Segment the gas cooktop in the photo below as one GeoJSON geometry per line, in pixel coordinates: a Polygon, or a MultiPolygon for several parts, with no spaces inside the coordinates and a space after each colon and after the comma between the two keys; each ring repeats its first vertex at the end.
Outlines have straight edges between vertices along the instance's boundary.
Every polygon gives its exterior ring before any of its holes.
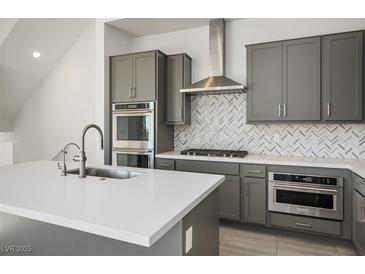
{"type": "Polygon", "coordinates": [[[248,153],[247,151],[224,150],[203,149],[187,149],[189,150],[185,150],[181,151],[182,156],[183,155],[187,155],[206,156],[227,157],[236,158],[241,158],[245,157],[248,153]]]}

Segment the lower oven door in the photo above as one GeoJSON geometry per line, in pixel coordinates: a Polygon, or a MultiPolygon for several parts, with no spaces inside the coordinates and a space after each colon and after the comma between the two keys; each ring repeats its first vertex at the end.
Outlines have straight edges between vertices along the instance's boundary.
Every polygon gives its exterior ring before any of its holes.
{"type": "Polygon", "coordinates": [[[127,151],[115,150],[112,154],[112,164],[115,166],[126,166],[130,167],[147,168],[154,168],[154,152],[153,150],[147,151],[127,151]]]}
{"type": "Polygon", "coordinates": [[[343,219],[342,211],[343,205],[343,188],[330,188],[314,186],[304,186],[296,184],[281,183],[270,181],[269,184],[268,205],[270,211],[317,217],[321,218],[341,220],[343,219]]]}

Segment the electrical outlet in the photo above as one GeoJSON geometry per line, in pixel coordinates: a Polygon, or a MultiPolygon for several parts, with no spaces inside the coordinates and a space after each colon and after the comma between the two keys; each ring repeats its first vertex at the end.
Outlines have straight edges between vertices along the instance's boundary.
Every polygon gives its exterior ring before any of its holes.
{"type": "Polygon", "coordinates": [[[186,254],[190,251],[192,247],[193,235],[193,227],[191,226],[186,230],[185,245],[185,254],[186,254]]]}

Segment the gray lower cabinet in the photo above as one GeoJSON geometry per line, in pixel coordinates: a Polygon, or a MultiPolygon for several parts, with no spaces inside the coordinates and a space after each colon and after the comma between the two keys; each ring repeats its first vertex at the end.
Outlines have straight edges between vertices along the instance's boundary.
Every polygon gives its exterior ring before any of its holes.
{"type": "Polygon", "coordinates": [[[126,102],[153,101],[156,99],[156,94],[158,71],[157,59],[160,52],[156,51],[151,51],[147,52],[143,52],[134,54],[130,54],[118,56],[112,56],[110,61],[111,65],[111,97],[112,103],[126,102]]]}
{"type": "Polygon", "coordinates": [[[320,37],[316,37],[312,38],[291,40],[283,42],[283,92],[282,119],[292,121],[298,120],[315,121],[319,121],[321,118],[320,94],[321,90],[321,61],[320,63],[321,50],[320,37]]]}
{"type": "Polygon", "coordinates": [[[266,190],[267,186],[265,178],[258,178],[244,177],[242,182],[241,193],[242,201],[243,199],[242,210],[241,208],[243,222],[262,224],[266,224],[266,190]]]}
{"type": "Polygon", "coordinates": [[[226,180],[222,183],[219,189],[220,213],[220,217],[226,219],[236,220],[240,220],[240,176],[226,176],[226,180]]]}
{"type": "Polygon", "coordinates": [[[226,219],[236,220],[240,220],[240,189],[239,164],[222,162],[199,161],[183,160],[175,160],[175,167],[177,171],[197,172],[206,173],[218,174],[225,175],[226,179],[219,188],[220,206],[220,217],[226,219]]]}
{"type": "Polygon", "coordinates": [[[362,120],[363,116],[363,57],[363,32],[358,32],[346,33],[324,36],[323,39],[323,50],[322,54],[323,62],[322,68],[323,98],[323,120],[330,120],[340,121],[351,120],[362,120]]]}
{"type": "Polygon", "coordinates": [[[169,170],[175,170],[175,161],[171,159],[156,159],[155,163],[155,167],[156,169],[169,170]]]}
{"type": "Polygon", "coordinates": [[[270,43],[257,45],[247,46],[247,121],[277,121],[281,120],[282,87],[282,42],[276,42],[274,43],[270,43]]]}
{"type": "Polygon", "coordinates": [[[365,180],[358,176],[354,175],[353,178],[353,185],[352,198],[353,202],[352,231],[352,239],[355,246],[361,255],[365,255],[365,180]]]}
{"type": "Polygon", "coordinates": [[[270,213],[269,215],[270,221],[270,225],[278,227],[304,231],[318,233],[322,233],[336,236],[340,236],[342,232],[342,226],[341,222],[335,221],[309,217],[294,215],[285,214],[277,213],[270,213]]]}
{"type": "Polygon", "coordinates": [[[167,106],[166,104],[167,114],[167,124],[172,125],[176,125],[191,124],[191,109],[190,96],[185,93],[181,93],[179,89],[186,87],[191,84],[191,58],[186,54],[177,54],[175,55],[170,55],[167,57],[166,94],[167,106]]]}

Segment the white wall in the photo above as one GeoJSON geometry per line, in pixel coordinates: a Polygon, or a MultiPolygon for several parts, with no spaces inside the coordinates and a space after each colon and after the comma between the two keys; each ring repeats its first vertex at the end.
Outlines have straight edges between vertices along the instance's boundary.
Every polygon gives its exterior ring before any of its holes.
{"type": "Polygon", "coordinates": [[[12,133],[0,133],[0,166],[2,165],[6,165],[13,164],[13,138],[14,138],[12,133]]]}
{"type": "MultiPolygon", "coordinates": [[[[80,146],[82,129],[89,123],[95,123],[104,129],[104,89],[109,89],[108,73],[109,75],[108,57],[112,55],[126,53],[131,51],[129,37],[104,24],[109,19],[96,19],[94,23],[83,33],[68,52],[47,77],[40,87],[33,94],[16,118],[14,128],[15,137],[14,160],[18,162],[43,159],[52,159],[63,147],[67,142],[77,142],[80,146]]],[[[104,162],[104,154],[99,145],[99,136],[91,129],[86,138],[86,149],[88,161],[100,164],[104,162]]],[[[68,156],[72,156],[77,151],[73,150],[68,156]]]]}
{"type": "MultiPolygon", "coordinates": [[[[15,147],[15,162],[53,158],[63,147],[67,142],[76,142],[80,145],[81,132],[84,126],[95,121],[95,115],[96,103],[95,96],[96,92],[95,47],[95,24],[91,24],[82,34],[76,42],[56,67],[52,71],[38,89],[32,96],[17,116],[14,127],[14,131],[16,140],[15,147]]],[[[97,138],[96,134],[90,132],[88,135],[86,145],[88,157],[91,161],[95,161],[95,151],[97,138]]]]}

